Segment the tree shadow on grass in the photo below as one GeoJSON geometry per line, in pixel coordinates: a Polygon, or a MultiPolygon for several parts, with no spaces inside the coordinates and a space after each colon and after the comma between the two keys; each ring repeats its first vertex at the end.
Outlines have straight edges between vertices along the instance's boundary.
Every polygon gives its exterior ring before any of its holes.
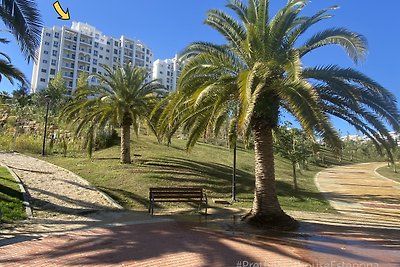
{"type": "Polygon", "coordinates": [[[12,198],[21,199],[22,201],[22,194],[21,192],[6,186],[0,184],[0,191],[1,193],[6,195],[12,198]]]}
{"type": "MultiPolygon", "coordinates": [[[[158,182],[166,181],[169,183],[179,184],[183,186],[190,186],[197,185],[202,187],[209,191],[217,193],[229,193],[230,191],[232,176],[232,168],[223,164],[203,162],[179,158],[155,158],[153,159],[143,160],[140,165],[145,166],[148,168],[144,172],[148,174],[149,179],[154,179],[158,182]]],[[[238,169],[237,172],[237,182],[238,188],[247,187],[255,182],[251,173],[238,169]]]]}
{"type": "MultiPolygon", "coordinates": [[[[204,187],[208,191],[218,194],[231,195],[232,179],[232,167],[218,163],[202,162],[179,158],[164,158],[162,159],[152,159],[144,160],[140,163],[149,168],[143,171],[148,174],[150,179],[157,179],[157,182],[167,181],[167,184],[174,184],[184,186],[189,186],[196,185],[204,187]]],[[[314,199],[320,201],[325,202],[324,197],[318,192],[311,192],[300,189],[297,192],[293,191],[291,183],[277,180],[276,182],[277,192],[279,196],[290,196],[302,201],[306,201],[310,199],[314,199]]],[[[254,189],[254,174],[243,170],[237,169],[237,179],[236,177],[237,194],[248,194],[251,200],[254,189]]]]}
{"type": "Polygon", "coordinates": [[[124,206],[132,206],[132,202],[136,202],[138,203],[147,209],[149,205],[149,200],[146,198],[132,192],[121,189],[106,187],[98,187],[99,189],[107,194],[116,201],[124,206]]]}

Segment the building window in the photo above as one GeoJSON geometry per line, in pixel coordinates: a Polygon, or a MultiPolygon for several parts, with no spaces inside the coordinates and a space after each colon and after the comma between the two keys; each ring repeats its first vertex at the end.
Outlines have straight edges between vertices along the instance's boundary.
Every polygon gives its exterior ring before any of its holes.
{"type": "Polygon", "coordinates": [[[97,72],[97,68],[92,68],[92,73],[96,73],[97,72]]]}
{"type": "Polygon", "coordinates": [[[45,45],[50,45],[50,43],[49,42],[45,42],[45,45]]]}
{"type": "Polygon", "coordinates": [[[73,82],[71,81],[69,81],[68,86],[71,87],[73,86],[73,82]]]}
{"type": "Polygon", "coordinates": [[[97,42],[95,42],[94,45],[95,48],[98,48],[99,47],[99,43],[97,42]]]}
{"type": "Polygon", "coordinates": [[[118,54],[118,50],[116,49],[114,49],[114,54],[118,54]]]}
{"type": "Polygon", "coordinates": [[[41,82],[46,82],[46,79],[45,78],[41,78],[40,81],[41,82]]]}
{"type": "Polygon", "coordinates": [[[98,56],[100,57],[98,58],[103,59],[103,56],[101,55],[98,56]]]}
{"type": "Polygon", "coordinates": [[[104,58],[107,60],[109,60],[109,57],[104,58]]]}
{"type": "Polygon", "coordinates": [[[50,33],[46,33],[46,36],[50,37],[52,35],[50,33]]]}
{"type": "Polygon", "coordinates": [[[57,32],[55,32],[54,36],[55,38],[59,38],[59,33],[57,32]]]}
{"type": "Polygon", "coordinates": [[[93,59],[93,64],[96,65],[97,65],[97,59],[93,59]]]}
{"type": "Polygon", "coordinates": [[[118,40],[117,42],[116,40],[114,43],[114,46],[118,46],[119,44],[118,40]]]}
{"type": "Polygon", "coordinates": [[[56,65],[56,60],[54,59],[51,60],[51,65],[54,66],[56,65]]]}
{"type": "Polygon", "coordinates": [[[53,56],[57,56],[57,50],[53,50],[52,53],[53,56]]]}
{"type": "Polygon", "coordinates": [[[41,69],[42,74],[43,73],[47,73],[47,70],[45,69],[41,69]]]}
{"type": "Polygon", "coordinates": [[[102,47],[100,47],[100,50],[103,51],[105,49],[102,47]]]}
{"type": "Polygon", "coordinates": [[[58,41],[54,41],[54,47],[58,47],[59,46],[59,42],[58,41]]]}
{"type": "Polygon", "coordinates": [[[94,56],[98,56],[98,51],[96,50],[94,50],[94,56]]]}
{"type": "Polygon", "coordinates": [[[49,62],[46,60],[41,61],[45,64],[47,64],[49,62]]]}
{"type": "Polygon", "coordinates": [[[49,54],[49,51],[44,51],[44,54],[47,54],[45,55],[49,54]]]}
{"type": "Polygon", "coordinates": [[[51,75],[55,75],[56,70],[55,69],[51,69],[50,72],[51,75]]]}

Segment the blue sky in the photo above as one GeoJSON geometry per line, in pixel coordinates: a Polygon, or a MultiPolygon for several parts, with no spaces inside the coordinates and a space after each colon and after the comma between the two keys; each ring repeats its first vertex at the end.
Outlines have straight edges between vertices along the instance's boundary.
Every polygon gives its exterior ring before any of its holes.
{"type": "MultiPolygon", "coordinates": [[[[202,23],[206,16],[207,9],[216,8],[223,8],[227,0],[170,0],[166,1],[156,0],[116,0],[112,1],[78,0],[59,0],[63,8],[69,8],[71,16],[71,21],[60,21],[53,8],[53,0],[37,0],[43,19],[44,26],[63,25],[70,25],[72,20],[86,22],[101,30],[104,34],[116,37],[123,35],[141,40],[151,47],[156,58],[170,58],[181,51],[188,43],[199,40],[219,43],[223,42],[222,38],[209,27],[202,23]]],[[[400,10],[400,1],[385,0],[377,2],[370,0],[313,0],[305,10],[305,14],[311,14],[315,11],[333,5],[339,5],[340,9],[333,12],[334,18],[321,23],[309,33],[313,33],[328,27],[344,27],[362,34],[368,39],[369,51],[366,61],[356,66],[349,60],[340,48],[324,48],[319,51],[304,58],[304,65],[309,66],[327,64],[336,64],[346,67],[354,67],[377,81],[396,94],[400,99],[400,60],[399,45],[400,37],[398,33],[400,26],[398,10],[400,10]]],[[[11,56],[14,65],[23,71],[30,80],[33,66],[26,63],[14,41],[10,44],[1,46],[0,50],[11,56]]],[[[335,120],[335,124],[343,133],[355,131],[347,127],[346,123],[335,120]]],[[[284,4],[286,0],[271,0],[271,12],[275,11],[284,4]]],[[[0,85],[0,90],[12,91],[14,87],[3,80],[0,85]]]]}

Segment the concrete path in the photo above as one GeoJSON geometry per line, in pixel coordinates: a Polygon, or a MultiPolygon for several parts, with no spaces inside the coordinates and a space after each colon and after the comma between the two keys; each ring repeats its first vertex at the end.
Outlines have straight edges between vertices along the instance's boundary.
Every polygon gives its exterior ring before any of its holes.
{"type": "Polygon", "coordinates": [[[367,163],[348,166],[341,166],[325,170],[319,173],[316,177],[316,184],[330,202],[335,209],[342,214],[356,217],[355,220],[359,220],[363,224],[378,224],[383,227],[389,227],[400,229],[400,183],[394,181],[384,177],[377,173],[376,169],[386,165],[383,163],[367,163]]]}

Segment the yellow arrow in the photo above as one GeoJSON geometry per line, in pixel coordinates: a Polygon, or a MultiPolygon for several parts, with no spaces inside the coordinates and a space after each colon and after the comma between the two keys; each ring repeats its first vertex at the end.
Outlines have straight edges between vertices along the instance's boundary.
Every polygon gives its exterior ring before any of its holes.
{"type": "Polygon", "coordinates": [[[62,20],[69,20],[70,18],[69,10],[68,7],[66,11],[64,11],[59,2],[60,1],[55,1],[57,2],[54,2],[53,6],[56,11],[59,15],[59,17],[58,18],[62,20]]]}

